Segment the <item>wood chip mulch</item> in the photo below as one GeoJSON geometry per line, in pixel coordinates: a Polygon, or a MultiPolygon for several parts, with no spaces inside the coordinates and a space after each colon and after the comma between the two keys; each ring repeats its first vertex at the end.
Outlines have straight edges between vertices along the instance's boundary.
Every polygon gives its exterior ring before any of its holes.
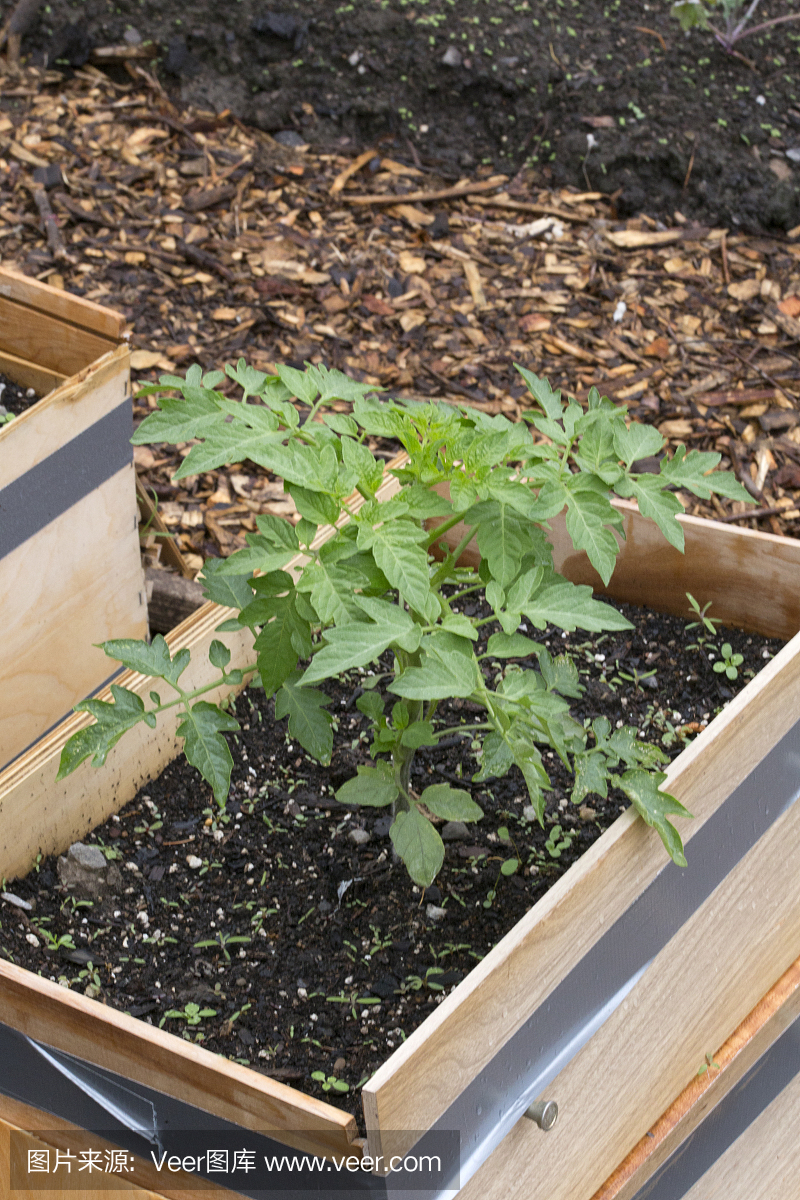
{"type": "MultiPolygon", "coordinates": [[[[142,383],[199,362],[207,369],[242,356],[261,370],[280,362],[320,361],[400,395],[465,402],[515,419],[528,396],[512,365],[516,360],[582,400],[593,384],[675,445],[719,451],[758,503],[754,511],[737,502],[682,499],[691,513],[800,537],[800,226],[783,238],[751,237],[687,222],[678,212],[669,228],[645,216],[619,223],[608,198],[593,192],[541,192],[522,174],[512,179],[483,172],[455,184],[408,159],[409,146],[384,143],[357,154],[348,143],[340,155],[313,154],[301,145],[287,146],[225,114],[177,109],[143,66],[121,64],[118,83],[91,66],[71,78],[30,69],[5,83],[0,101],[0,252],[3,264],[125,312],[130,320],[134,375],[142,383]]],[[[138,447],[135,460],[143,484],[160,498],[160,514],[195,571],[207,555],[227,555],[240,546],[258,511],[294,515],[279,483],[249,463],[172,485],[171,476],[182,450],[138,447]]]]}

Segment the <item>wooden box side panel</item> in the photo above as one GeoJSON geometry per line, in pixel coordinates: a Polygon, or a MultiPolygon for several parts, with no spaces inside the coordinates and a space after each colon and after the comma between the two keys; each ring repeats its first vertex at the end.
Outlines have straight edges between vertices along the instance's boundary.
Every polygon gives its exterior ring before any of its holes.
{"type": "Polygon", "coordinates": [[[74,704],[103,684],[118,667],[95,644],[113,637],[146,637],[147,612],[137,529],[133,463],[130,464],[0,560],[0,612],[5,613],[0,661],[0,767],[11,760],[70,712],[74,704]]]}
{"type": "Polygon", "coordinates": [[[20,386],[26,388],[33,388],[39,397],[44,397],[67,380],[67,376],[60,372],[48,370],[17,356],[0,351],[0,371],[20,386]]]}
{"type": "Polygon", "coordinates": [[[110,340],[118,341],[122,337],[126,322],[124,315],[115,311],[7,268],[1,268],[0,273],[0,296],[8,300],[36,311],[42,312],[93,332],[110,340]]]}
{"type": "Polygon", "coordinates": [[[800,952],[800,909],[792,885],[800,871],[800,806],[794,805],[776,822],[662,950],[620,1006],[545,1091],[559,1106],[558,1123],[545,1139],[531,1122],[520,1122],[462,1191],[463,1200],[504,1200],[528,1195],[525,1171],[548,1200],[588,1200],[624,1155],[643,1137],[675,1095],[690,1083],[712,1048],[721,1044],[758,1002],[764,990],[776,982],[800,952]]]}
{"type": "MultiPolygon", "coordinates": [[[[28,1178],[35,1184],[36,1174],[28,1174],[28,1151],[51,1152],[47,1160],[52,1168],[55,1163],[55,1150],[77,1154],[82,1151],[97,1150],[104,1152],[115,1148],[111,1143],[62,1119],[9,1097],[0,1095],[0,1196],[23,1200],[42,1200],[42,1188],[11,1189],[12,1163],[15,1168],[14,1179],[28,1178]],[[15,1135],[13,1149],[11,1139],[12,1131],[15,1135]]],[[[93,1173],[80,1176],[86,1180],[86,1190],[75,1187],[74,1179],[67,1193],[71,1200],[158,1200],[186,1200],[187,1190],[192,1189],[208,1200],[232,1200],[239,1194],[204,1181],[198,1189],[196,1178],[181,1173],[169,1177],[173,1187],[164,1186],[165,1181],[152,1163],[134,1156],[133,1171],[116,1177],[111,1188],[101,1187],[103,1176],[93,1173]]],[[[72,1165],[72,1172],[79,1173],[77,1159],[72,1165]]],[[[43,1195],[57,1195],[51,1187],[43,1195]]]]}
{"type": "MultiPolygon", "coordinates": [[[[419,1129],[431,1126],[559,982],[664,866],[664,851],[658,837],[628,811],[493,950],[435,1012],[376,1073],[362,1092],[373,1154],[386,1152],[379,1130],[419,1129]]],[[[800,709],[800,640],[790,643],[671,766],[665,786],[694,814],[695,820],[683,827],[684,836],[691,839],[714,811],[793,724],[800,709]]],[[[758,559],[752,539],[743,539],[742,573],[759,590],[758,559]]],[[[717,527],[710,528],[703,552],[713,562],[717,527]]]]}
{"type": "Polygon", "coordinates": [[[0,961],[0,1005],[5,1023],[29,1037],[191,1105],[247,1129],[264,1132],[297,1149],[323,1155],[340,1154],[361,1156],[354,1117],[179,1037],[78,994],[6,962],[0,961]]]}
{"type": "Polygon", "coordinates": [[[633,1200],[664,1162],[679,1151],[707,1117],[734,1088],[755,1063],[761,1058],[800,1014],[800,959],[798,959],[736,1029],[731,1037],[711,1055],[711,1063],[703,1072],[696,1075],[688,1086],[661,1116],[627,1157],[594,1195],[591,1200],[633,1200]]]}
{"type": "Polygon", "coordinates": [[[616,506],[624,515],[625,535],[610,584],[607,589],[584,553],[576,553],[567,534],[563,516],[552,522],[555,569],[576,583],[589,583],[597,592],[634,605],[646,605],[657,610],[688,617],[692,612],[685,593],[690,592],[702,606],[711,601],[710,614],[727,624],[766,636],[790,639],[800,628],[800,541],[688,516],[679,517],[685,536],[684,554],[669,544],[655,524],[641,516],[632,503],[618,502],[616,506]]]}
{"type": "Polygon", "coordinates": [[[39,364],[43,367],[70,375],[77,374],[117,345],[116,341],[52,316],[48,313],[32,309],[9,300],[0,293],[0,328],[2,332],[2,348],[13,354],[39,364]]]}
{"type": "Polygon", "coordinates": [[[105,417],[130,397],[129,372],[130,355],[126,346],[120,346],[109,352],[102,359],[64,382],[40,401],[0,430],[0,489],[5,488],[105,417]]]}

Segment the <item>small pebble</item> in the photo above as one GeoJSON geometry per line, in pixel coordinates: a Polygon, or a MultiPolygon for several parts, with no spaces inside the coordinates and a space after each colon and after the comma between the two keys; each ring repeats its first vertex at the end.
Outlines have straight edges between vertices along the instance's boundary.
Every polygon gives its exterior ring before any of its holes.
{"type": "Polygon", "coordinates": [[[355,828],[350,830],[347,836],[350,841],[357,845],[365,845],[370,839],[370,835],[368,831],[361,829],[355,828]]]}
{"type": "Polygon", "coordinates": [[[454,841],[462,841],[469,839],[469,831],[467,826],[464,822],[454,821],[449,821],[442,827],[441,834],[443,842],[454,841]]]}
{"type": "Polygon", "coordinates": [[[428,904],[426,908],[426,916],[432,921],[436,922],[447,916],[447,910],[432,904],[428,904]]]}
{"type": "Polygon", "coordinates": [[[0,897],[4,901],[27,912],[33,912],[35,906],[33,902],[27,901],[10,892],[2,892],[0,897]]]}
{"type": "Polygon", "coordinates": [[[186,858],[186,862],[189,868],[193,870],[199,869],[203,864],[202,859],[194,855],[188,855],[186,858]]]}
{"type": "Polygon", "coordinates": [[[36,935],[32,933],[28,933],[26,936],[26,940],[32,947],[36,948],[40,948],[40,942],[36,935]]]}
{"type": "Polygon", "coordinates": [[[341,1071],[345,1069],[346,1065],[346,1059],[340,1057],[335,1060],[333,1067],[334,1071],[341,1071]]]}

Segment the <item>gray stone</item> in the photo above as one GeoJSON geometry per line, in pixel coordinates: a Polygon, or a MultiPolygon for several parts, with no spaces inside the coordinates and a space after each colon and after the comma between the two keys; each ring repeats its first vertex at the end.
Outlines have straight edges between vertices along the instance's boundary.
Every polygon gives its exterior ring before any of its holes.
{"type": "Polygon", "coordinates": [[[116,891],[121,885],[120,871],[113,865],[108,862],[99,846],[80,843],[73,843],[66,854],[58,859],[57,868],[61,884],[69,890],[92,897],[97,897],[107,891],[116,891]]]}
{"type": "Polygon", "coordinates": [[[370,839],[370,835],[368,831],[359,828],[355,828],[350,830],[347,836],[350,841],[357,845],[365,845],[370,839]]]}
{"type": "Polygon", "coordinates": [[[463,841],[469,839],[469,830],[465,823],[458,821],[449,821],[442,827],[441,834],[442,840],[446,842],[463,841]]]}
{"type": "Polygon", "coordinates": [[[463,60],[460,51],[454,47],[449,47],[446,51],[441,60],[444,65],[451,67],[457,67],[461,65],[463,60]]]}
{"type": "Polygon", "coordinates": [[[34,911],[35,906],[34,902],[27,901],[10,892],[3,892],[0,897],[4,901],[24,911],[29,912],[34,911]]]}
{"type": "Polygon", "coordinates": [[[129,45],[139,45],[142,41],[142,35],[133,27],[129,27],[123,35],[124,42],[129,45]]]}
{"type": "Polygon", "coordinates": [[[429,903],[426,908],[426,914],[429,920],[436,922],[441,920],[448,915],[446,909],[429,903]]]}

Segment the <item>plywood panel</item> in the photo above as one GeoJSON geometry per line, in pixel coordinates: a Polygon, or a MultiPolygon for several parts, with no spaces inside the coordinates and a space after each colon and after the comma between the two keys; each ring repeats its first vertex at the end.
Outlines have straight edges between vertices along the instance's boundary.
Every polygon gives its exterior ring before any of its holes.
{"type": "Polygon", "coordinates": [[[4,267],[0,272],[0,296],[92,331],[108,339],[118,341],[122,336],[126,323],[124,315],[73,294],[33,279],[4,267]]]}
{"type": "Polygon", "coordinates": [[[244,1128],[273,1134],[288,1145],[317,1154],[361,1154],[354,1117],[198,1046],[95,1001],[72,992],[9,963],[0,961],[0,1005],[5,1023],[32,1038],[183,1101],[244,1128]]]}
{"type": "MultiPolygon", "coordinates": [[[[50,1164],[55,1165],[54,1150],[72,1151],[113,1149],[112,1144],[59,1118],[0,1094],[0,1196],[23,1200],[54,1200],[59,1193],[51,1189],[11,1189],[12,1146],[11,1133],[15,1133],[14,1150],[23,1160],[15,1163],[15,1178],[25,1178],[28,1163],[27,1150],[51,1151],[50,1164]]],[[[83,1189],[71,1187],[67,1195],[73,1200],[157,1200],[185,1200],[192,1191],[208,1200],[231,1200],[239,1194],[203,1181],[201,1191],[195,1178],[182,1173],[170,1176],[171,1187],[167,1186],[151,1162],[135,1157],[135,1165],[130,1175],[116,1176],[114,1188],[90,1187],[83,1189]]],[[[94,1174],[81,1177],[99,1182],[103,1178],[94,1174]]]]}
{"type": "Polygon", "coordinates": [[[33,388],[39,398],[43,398],[51,391],[62,384],[67,378],[64,374],[54,371],[48,370],[17,356],[3,352],[0,348],[0,371],[20,386],[26,388],[33,388]]]}
{"type": "Polygon", "coordinates": [[[0,321],[3,349],[48,368],[72,375],[84,369],[115,346],[116,340],[79,327],[40,311],[35,311],[5,298],[0,288],[0,321]]]}
{"type": "Polygon", "coordinates": [[[800,1079],[796,1077],[696,1184],[685,1195],[681,1200],[799,1200],[800,1188],[800,1079]]]}
{"type": "Polygon", "coordinates": [[[97,363],[64,382],[37,404],[0,429],[0,489],[5,488],[123,403],[129,392],[129,350],[121,345],[108,353],[97,363]]]}
{"type": "MultiPolygon", "coordinates": [[[[800,960],[798,958],[722,1046],[713,1052],[711,1068],[697,1075],[596,1193],[591,1200],[633,1200],[665,1160],[677,1152],[705,1119],[800,1014],[800,960]]],[[[702,1128],[697,1136],[704,1137],[702,1128]]]]}
{"type": "Polygon", "coordinates": [[[116,636],[144,637],[147,633],[147,616],[137,530],[133,466],[132,462],[0,560],[0,612],[4,613],[0,669],[0,767],[25,750],[41,733],[70,713],[73,706],[117,670],[117,666],[95,644],[116,636]]]}

